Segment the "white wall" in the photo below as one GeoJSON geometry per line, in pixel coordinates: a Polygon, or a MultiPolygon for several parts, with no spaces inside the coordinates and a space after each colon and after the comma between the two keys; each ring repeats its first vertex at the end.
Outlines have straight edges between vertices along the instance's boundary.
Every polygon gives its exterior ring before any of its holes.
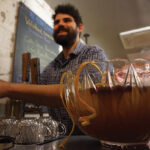
{"type": "Polygon", "coordinates": [[[7,81],[11,81],[12,75],[13,62],[14,52],[15,41],[16,29],[17,18],[18,8],[18,2],[21,1],[48,24],[52,27],[52,20],[51,18],[53,11],[47,3],[43,0],[0,0],[0,46],[0,79],[6,80],[7,81]]]}

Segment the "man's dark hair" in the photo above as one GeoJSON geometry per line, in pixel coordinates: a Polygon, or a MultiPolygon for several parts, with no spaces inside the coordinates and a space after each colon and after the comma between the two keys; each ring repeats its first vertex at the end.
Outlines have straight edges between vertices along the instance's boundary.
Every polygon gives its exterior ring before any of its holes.
{"type": "Polygon", "coordinates": [[[56,15],[60,13],[65,14],[67,14],[73,17],[77,25],[82,24],[82,19],[80,15],[78,10],[73,6],[70,4],[65,4],[63,5],[58,5],[55,9],[55,13],[52,17],[54,21],[56,16],[56,15]]]}

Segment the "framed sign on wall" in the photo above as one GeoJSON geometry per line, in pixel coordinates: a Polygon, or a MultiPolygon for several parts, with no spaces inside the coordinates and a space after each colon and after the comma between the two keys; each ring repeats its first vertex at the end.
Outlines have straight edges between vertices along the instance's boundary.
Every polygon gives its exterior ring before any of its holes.
{"type": "Polygon", "coordinates": [[[14,57],[13,76],[13,82],[22,82],[22,54],[27,52],[31,53],[31,58],[34,57],[38,57],[40,60],[40,72],[42,72],[45,67],[54,59],[59,52],[59,45],[56,44],[53,40],[52,33],[53,35],[53,29],[40,18],[33,12],[21,2],[19,4],[18,16],[17,25],[16,37],[15,52],[14,57]]]}

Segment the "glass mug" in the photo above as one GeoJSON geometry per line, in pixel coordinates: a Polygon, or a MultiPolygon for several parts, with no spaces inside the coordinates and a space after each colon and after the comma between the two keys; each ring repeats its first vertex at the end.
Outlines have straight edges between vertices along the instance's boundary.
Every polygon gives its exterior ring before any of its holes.
{"type": "Polygon", "coordinates": [[[14,137],[12,138],[16,137],[16,136],[19,132],[17,125],[18,125],[18,120],[14,119],[10,119],[6,118],[5,119],[1,119],[0,122],[0,136],[5,136],[14,137]]]}
{"type": "Polygon", "coordinates": [[[50,134],[45,131],[45,140],[49,140],[60,137],[60,136],[64,136],[66,132],[66,128],[64,124],[55,120],[54,120],[49,117],[44,117],[46,118],[40,118],[40,122],[45,126],[49,128],[51,130],[51,134],[50,134]]]}
{"type": "Polygon", "coordinates": [[[77,66],[62,75],[61,82],[65,85],[64,98],[62,95],[63,102],[70,116],[83,132],[88,135],[96,138],[100,140],[103,145],[107,145],[111,147],[113,145],[122,147],[127,146],[146,144],[150,137],[150,99],[149,101],[150,93],[150,61],[142,59],[137,59],[130,62],[125,59],[112,59],[114,60],[102,61],[96,60],[88,62],[85,62],[79,66],[77,66]]]}
{"type": "Polygon", "coordinates": [[[36,119],[21,119],[18,123],[17,127],[19,131],[20,132],[16,135],[15,139],[15,143],[20,144],[27,144],[42,143],[44,142],[44,129],[46,128],[50,133],[51,135],[51,133],[47,127],[43,126],[43,124],[38,122],[36,119]]]}

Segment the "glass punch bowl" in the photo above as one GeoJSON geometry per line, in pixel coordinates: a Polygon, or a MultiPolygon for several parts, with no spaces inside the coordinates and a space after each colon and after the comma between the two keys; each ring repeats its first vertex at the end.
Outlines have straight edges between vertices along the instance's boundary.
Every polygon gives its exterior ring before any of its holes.
{"type": "Polygon", "coordinates": [[[64,100],[64,104],[70,116],[75,123],[85,134],[96,138],[100,140],[102,144],[124,146],[128,145],[132,145],[147,144],[150,137],[150,71],[150,61],[142,59],[137,59],[131,62],[130,62],[125,59],[115,59],[108,61],[94,61],[86,62],[63,74],[61,81],[65,86],[64,100]]]}

